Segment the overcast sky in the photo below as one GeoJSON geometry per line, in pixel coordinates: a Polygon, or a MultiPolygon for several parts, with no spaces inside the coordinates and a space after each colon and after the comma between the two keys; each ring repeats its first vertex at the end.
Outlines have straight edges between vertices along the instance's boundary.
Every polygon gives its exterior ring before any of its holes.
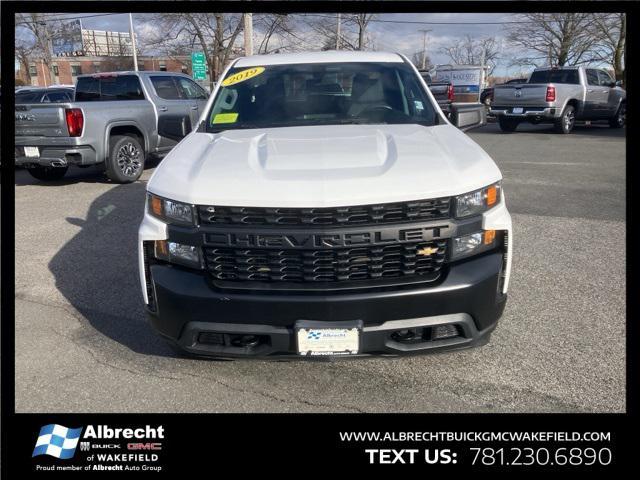
{"type": "MultiPolygon", "coordinates": [[[[368,32],[373,39],[378,50],[395,51],[410,55],[422,49],[423,34],[420,30],[429,29],[427,52],[434,64],[450,63],[450,59],[438,51],[443,46],[449,44],[469,34],[475,37],[493,36],[500,41],[504,39],[505,33],[503,25],[472,24],[476,22],[498,22],[513,21],[517,19],[514,14],[440,13],[413,14],[378,14],[375,20],[384,20],[371,22],[368,32]],[[466,24],[446,25],[439,25],[388,23],[398,21],[425,22],[458,22],[466,24]]],[[[86,17],[81,21],[85,29],[107,30],[128,32],[128,14],[118,14],[99,16],[95,14],[60,14],[61,17],[86,17]]],[[[139,36],[156,27],[149,22],[147,15],[138,13],[134,15],[134,27],[139,36]]],[[[493,74],[501,76],[507,75],[518,76],[523,70],[519,67],[508,67],[508,60],[503,60],[493,74]]],[[[503,51],[505,57],[511,52],[503,51]]]]}

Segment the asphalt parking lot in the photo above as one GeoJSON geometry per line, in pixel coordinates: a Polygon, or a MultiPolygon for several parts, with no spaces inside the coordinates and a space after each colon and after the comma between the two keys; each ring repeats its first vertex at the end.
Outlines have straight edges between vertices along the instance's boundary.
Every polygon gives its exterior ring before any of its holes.
{"type": "Polygon", "coordinates": [[[332,362],[207,361],[179,358],[147,327],[137,275],[136,235],[143,208],[145,183],[154,169],[148,167],[140,183],[115,186],[93,170],[71,170],[64,181],[44,185],[23,171],[16,171],[16,411],[21,412],[624,412],[625,400],[625,132],[602,126],[577,126],[572,135],[556,135],[549,126],[521,126],[515,134],[502,134],[495,123],[469,133],[496,160],[504,175],[503,187],[514,224],[514,260],[507,308],[488,346],[450,353],[391,359],[374,358],[332,362]]]}

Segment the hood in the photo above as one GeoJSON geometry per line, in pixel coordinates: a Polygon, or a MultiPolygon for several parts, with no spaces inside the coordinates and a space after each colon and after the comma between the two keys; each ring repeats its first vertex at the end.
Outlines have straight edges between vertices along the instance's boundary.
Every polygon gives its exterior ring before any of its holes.
{"type": "Polygon", "coordinates": [[[194,132],[181,141],[162,161],[148,183],[148,190],[157,195],[192,204],[238,206],[285,207],[329,207],[407,201],[454,195],[480,188],[501,179],[500,171],[490,157],[466,135],[451,125],[428,127],[412,125],[358,125],[293,127],[266,129],[231,130],[215,134],[194,132]]]}

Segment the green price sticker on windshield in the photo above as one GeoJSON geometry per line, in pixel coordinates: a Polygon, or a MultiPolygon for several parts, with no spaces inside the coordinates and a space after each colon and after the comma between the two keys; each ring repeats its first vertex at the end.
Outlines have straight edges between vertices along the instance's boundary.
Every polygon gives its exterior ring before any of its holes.
{"type": "Polygon", "coordinates": [[[243,70],[228,77],[222,82],[221,86],[230,86],[244,81],[259,75],[265,71],[265,67],[254,67],[249,69],[243,70]]]}
{"type": "Polygon", "coordinates": [[[212,119],[211,123],[213,124],[228,123],[235,123],[238,117],[238,113],[220,113],[215,115],[212,119]]]}

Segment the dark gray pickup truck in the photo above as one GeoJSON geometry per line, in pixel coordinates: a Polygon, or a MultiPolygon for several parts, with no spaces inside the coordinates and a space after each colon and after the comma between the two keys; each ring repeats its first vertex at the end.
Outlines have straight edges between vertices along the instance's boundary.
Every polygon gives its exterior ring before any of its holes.
{"type": "Polygon", "coordinates": [[[426,71],[420,71],[421,76],[422,76],[438,104],[445,115],[449,118],[451,113],[451,105],[454,100],[454,90],[452,82],[434,82],[430,73],[426,71]]]}
{"type": "Polygon", "coordinates": [[[150,154],[163,155],[196,126],[209,95],[186,75],[167,72],[116,72],[79,76],[74,100],[69,102],[21,104],[15,106],[15,163],[28,169],[30,174],[40,180],[61,180],[70,165],[81,167],[101,165],[112,182],[125,183],[136,181],[143,171],[145,158],[150,154]]]}

